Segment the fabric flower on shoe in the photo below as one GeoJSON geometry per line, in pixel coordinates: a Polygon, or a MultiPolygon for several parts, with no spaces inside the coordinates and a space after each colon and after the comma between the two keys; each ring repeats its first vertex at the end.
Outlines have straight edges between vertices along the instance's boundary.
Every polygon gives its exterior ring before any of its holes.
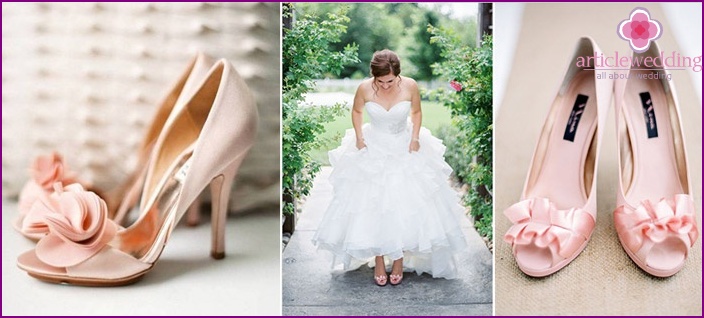
{"type": "Polygon", "coordinates": [[[30,209],[35,202],[41,198],[47,197],[54,189],[54,183],[61,182],[64,184],[70,184],[78,181],[74,173],[70,172],[62,157],[57,152],[53,152],[48,155],[36,157],[30,168],[31,179],[25,185],[21,191],[19,198],[19,202],[18,206],[21,216],[25,215],[30,209]]]}
{"type": "Polygon", "coordinates": [[[55,191],[51,195],[39,199],[32,207],[23,222],[23,230],[32,233],[46,231],[46,235],[36,244],[36,255],[41,261],[54,267],[67,267],[76,265],[95,255],[115,237],[118,227],[113,221],[108,218],[108,211],[106,203],[97,194],[85,190],[81,185],[76,183],[65,187],[57,182],[54,186],[55,191]]]}

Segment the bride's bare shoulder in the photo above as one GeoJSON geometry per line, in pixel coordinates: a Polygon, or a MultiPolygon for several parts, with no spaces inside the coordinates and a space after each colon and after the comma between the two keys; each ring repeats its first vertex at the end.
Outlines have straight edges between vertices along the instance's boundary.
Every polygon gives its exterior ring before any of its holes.
{"type": "Polygon", "coordinates": [[[402,86],[403,87],[412,91],[414,91],[418,89],[418,85],[416,81],[412,78],[403,76],[401,76],[401,82],[400,82],[402,86]]]}
{"type": "Polygon", "coordinates": [[[373,78],[367,78],[360,83],[357,89],[357,93],[363,95],[361,96],[366,96],[371,92],[373,92],[372,83],[373,78]]]}

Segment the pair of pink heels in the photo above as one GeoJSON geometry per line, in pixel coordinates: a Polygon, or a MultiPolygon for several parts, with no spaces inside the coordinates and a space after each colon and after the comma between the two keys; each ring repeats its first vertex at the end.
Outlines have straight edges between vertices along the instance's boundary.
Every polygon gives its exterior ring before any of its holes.
{"type": "MultiPolygon", "coordinates": [[[[577,257],[587,244],[596,224],[596,186],[597,162],[606,115],[613,96],[615,103],[619,168],[619,183],[614,220],[619,239],[628,256],[644,271],[658,277],[666,277],[676,274],[684,265],[690,248],[698,238],[698,233],[678,104],[674,88],[667,80],[668,70],[640,66],[621,74],[623,79],[612,80],[597,78],[597,72],[591,67],[579,67],[576,63],[577,59],[600,55],[600,50],[591,38],[581,38],[560,90],[552,105],[535,150],[520,202],[503,211],[513,224],[503,238],[511,245],[514,257],[520,269],[528,275],[538,277],[547,276],[561,269],[577,257]]],[[[634,58],[654,58],[661,54],[658,45],[654,41],[646,52],[634,54],[634,58]]]]}
{"type": "Polygon", "coordinates": [[[388,275],[388,279],[387,280],[387,275],[385,274],[386,275],[374,276],[375,282],[378,286],[386,286],[387,282],[394,286],[401,284],[403,278],[403,274],[398,275],[394,274],[388,275]]]}
{"type": "Polygon", "coordinates": [[[402,282],[403,276],[404,275],[396,275],[392,274],[388,276],[388,281],[386,275],[379,276],[375,276],[375,283],[379,286],[386,286],[387,282],[391,281],[390,282],[391,285],[398,285],[402,282]]]}
{"type": "MultiPolygon", "coordinates": [[[[384,275],[375,275],[374,278],[376,285],[381,286],[385,286],[389,283],[394,286],[401,284],[403,277],[403,271],[401,271],[401,274],[391,274],[387,276],[386,272],[384,272],[384,275]]],[[[384,263],[383,258],[381,260],[377,258],[376,260],[376,265],[375,270],[378,268],[385,267],[384,263]]],[[[397,260],[393,262],[395,263],[397,260]]]]}
{"type": "MultiPolygon", "coordinates": [[[[33,277],[48,282],[95,286],[117,286],[135,282],[148,272],[159,258],[173,229],[191,206],[197,207],[198,195],[209,185],[212,196],[212,256],[217,259],[224,257],[224,232],[228,200],[235,174],[254,142],[258,117],[255,101],[244,81],[226,59],[215,61],[203,54],[198,54],[162,102],[138,152],[138,167],[123,185],[101,197],[94,192],[86,190],[57,154],[38,158],[31,169],[33,177],[24,188],[20,196],[19,208],[20,214],[13,225],[23,235],[38,242],[35,248],[20,255],[17,262],[19,267],[33,277]],[[131,209],[137,206],[140,215],[125,228],[121,227],[131,209]]],[[[191,209],[193,215],[198,215],[197,210],[191,209]]]]}
{"type": "Polygon", "coordinates": [[[403,274],[399,275],[392,274],[388,276],[388,280],[386,275],[375,276],[374,279],[375,279],[375,283],[379,286],[386,286],[388,281],[391,285],[398,285],[402,282],[403,276],[403,274]]]}

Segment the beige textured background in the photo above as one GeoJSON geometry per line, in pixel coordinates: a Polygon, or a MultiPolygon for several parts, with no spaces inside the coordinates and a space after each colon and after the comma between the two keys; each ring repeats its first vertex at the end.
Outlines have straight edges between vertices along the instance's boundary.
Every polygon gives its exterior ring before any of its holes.
{"type": "MultiPolygon", "coordinates": [[[[616,36],[616,24],[628,16],[634,4],[528,4],[525,8],[520,36],[504,99],[495,122],[495,240],[495,314],[500,315],[701,315],[702,285],[702,238],[697,241],[683,270],[671,278],[661,279],[652,277],[638,268],[624,252],[617,238],[612,219],[617,187],[617,165],[613,108],[609,113],[599,160],[598,183],[598,209],[597,226],[589,244],[582,254],[569,265],[553,275],[538,279],[525,276],[515,264],[509,245],[501,240],[511,223],[503,215],[503,210],[519,200],[533,150],[549,106],[555,95],[579,36],[588,35],[594,38],[603,51],[630,54],[628,44],[616,36]]],[[[701,100],[695,93],[690,79],[684,71],[675,71],[672,79],[678,92],[689,158],[695,203],[699,211],[698,222],[701,230],[701,155],[702,151],[701,128],[701,100]]],[[[658,41],[663,50],[669,51],[678,49],[662,10],[656,5],[645,5],[653,17],[663,24],[664,34],[658,41]]],[[[512,22],[496,20],[495,24],[512,22]]]]}
{"type": "Polygon", "coordinates": [[[191,57],[198,50],[230,60],[255,94],[261,117],[258,141],[240,171],[230,207],[239,210],[279,206],[279,103],[279,38],[279,3],[2,3],[2,197],[14,197],[28,177],[27,167],[34,156],[56,149],[64,155],[68,164],[84,178],[103,188],[110,188],[122,180],[136,163],[134,151],[159,101],[183,70],[191,57]]]}

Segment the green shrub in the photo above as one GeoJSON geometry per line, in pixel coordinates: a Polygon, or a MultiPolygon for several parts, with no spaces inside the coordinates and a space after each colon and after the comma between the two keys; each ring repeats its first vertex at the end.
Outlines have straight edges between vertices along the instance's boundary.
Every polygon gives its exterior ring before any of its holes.
{"type": "Polygon", "coordinates": [[[492,36],[485,36],[480,47],[473,48],[463,45],[451,30],[429,26],[428,30],[433,36],[430,41],[440,46],[444,61],[433,65],[434,73],[451,83],[452,89],[441,89],[431,92],[430,96],[439,99],[452,113],[452,128],[443,132],[444,140],[447,146],[446,159],[453,169],[459,181],[469,185],[468,190],[463,199],[475,221],[475,226],[480,234],[492,240],[492,194],[493,190],[492,175],[492,65],[492,36]]]}
{"type": "MultiPolygon", "coordinates": [[[[349,45],[341,52],[333,52],[328,49],[331,43],[339,42],[349,20],[346,16],[347,6],[341,6],[338,12],[328,14],[327,19],[317,22],[317,17],[308,15],[297,18],[290,29],[285,29],[282,47],[283,78],[282,91],[282,135],[283,213],[291,215],[294,211],[294,202],[309,193],[316,173],[320,170],[320,165],[311,158],[310,151],[325,141],[317,137],[325,131],[324,123],[332,121],[343,112],[344,107],[340,105],[329,107],[318,107],[303,104],[305,94],[311,92],[315,86],[314,81],[328,73],[338,74],[345,65],[358,62],[356,46],[349,45]]],[[[284,17],[291,17],[293,13],[288,5],[284,5],[284,17]]]]}

